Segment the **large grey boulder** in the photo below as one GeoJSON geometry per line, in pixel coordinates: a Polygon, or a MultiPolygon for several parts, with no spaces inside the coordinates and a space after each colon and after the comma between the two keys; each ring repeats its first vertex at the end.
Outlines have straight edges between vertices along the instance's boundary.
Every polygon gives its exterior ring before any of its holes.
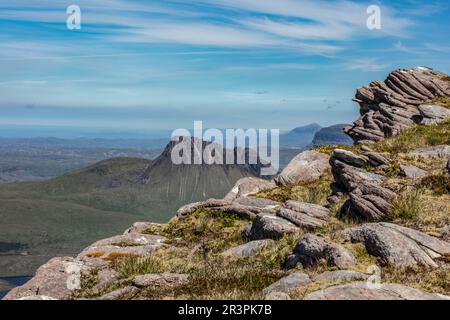
{"type": "Polygon", "coordinates": [[[277,292],[288,294],[288,295],[294,291],[311,283],[310,277],[306,274],[302,272],[297,272],[289,275],[279,280],[263,290],[263,294],[267,295],[277,292]]]}
{"type": "Polygon", "coordinates": [[[319,219],[305,213],[284,208],[280,208],[277,212],[277,216],[285,219],[291,222],[297,226],[304,229],[312,230],[323,226],[326,222],[326,220],[319,219]]]}
{"type": "Polygon", "coordinates": [[[358,89],[354,99],[360,106],[361,115],[353,125],[345,128],[345,132],[357,143],[361,141],[379,141],[399,133],[419,123],[434,123],[442,121],[449,114],[438,106],[432,106],[431,102],[438,97],[450,97],[450,82],[443,80],[446,74],[424,67],[410,69],[401,69],[391,72],[384,82],[374,81],[368,86],[358,89]]]}
{"type": "Polygon", "coordinates": [[[381,284],[377,287],[370,287],[367,282],[355,282],[353,283],[329,287],[328,288],[311,293],[305,297],[305,300],[445,300],[450,299],[450,297],[426,292],[421,290],[397,284],[381,284]]]}
{"type": "Polygon", "coordinates": [[[436,104],[425,104],[418,107],[420,112],[423,117],[421,124],[428,125],[437,124],[446,121],[449,117],[450,119],[450,109],[447,108],[443,106],[436,104]]]}
{"type": "Polygon", "coordinates": [[[420,148],[413,151],[408,154],[411,156],[417,157],[434,158],[443,158],[445,159],[450,158],[450,146],[446,145],[440,145],[431,147],[424,148],[420,148]]]}
{"type": "Polygon", "coordinates": [[[258,214],[255,220],[252,224],[250,232],[250,240],[272,239],[276,240],[281,238],[286,235],[296,233],[299,229],[297,226],[290,222],[284,219],[271,214],[258,214]]]}
{"type": "Polygon", "coordinates": [[[62,300],[66,300],[71,298],[75,290],[80,289],[80,279],[82,273],[87,271],[83,265],[83,264],[70,257],[60,257],[52,259],[38,269],[34,277],[25,284],[19,287],[12,289],[4,298],[4,300],[11,300],[26,299],[29,297],[35,297],[36,295],[48,297],[52,299],[62,300]]]}
{"type": "Polygon", "coordinates": [[[100,258],[107,260],[115,256],[138,255],[148,255],[159,247],[163,246],[166,239],[165,237],[158,235],[148,235],[132,232],[98,241],[83,250],[77,257],[79,260],[85,260],[88,258],[100,258]]]}
{"type": "Polygon", "coordinates": [[[364,243],[368,253],[380,259],[382,263],[404,267],[420,265],[432,268],[439,267],[433,259],[450,254],[450,243],[441,240],[418,231],[408,228],[389,223],[369,223],[362,226],[346,230],[345,233],[351,242],[360,242],[364,243]]]}
{"type": "Polygon", "coordinates": [[[276,184],[283,186],[303,182],[309,182],[317,180],[330,168],[329,163],[329,158],[327,155],[314,151],[305,151],[296,156],[282,171],[275,179],[276,184]]]}
{"type": "Polygon", "coordinates": [[[326,241],[322,238],[312,234],[306,234],[299,239],[297,243],[292,256],[288,257],[288,260],[285,265],[287,269],[295,267],[295,263],[301,263],[305,266],[314,266],[322,260],[326,261],[328,266],[332,267],[335,266],[341,268],[351,266],[356,264],[356,260],[352,253],[340,245],[326,241]]]}
{"type": "Polygon", "coordinates": [[[367,157],[354,154],[353,152],[341,149],[335,149],[333,153],[333,157],[340,160],[341,161],[352,166],[358,167],[362,167],[367,164],[369,159],[367,157]]]}
{"type": "Polygon", "coordinates": [[[273,240],[269,239],[266,239],[262,240],[255,240],[239,246],[231,248],[222,253],[225,255],[228,255],[241,258],[249,257],[254,255],[261,251],[264,248],[273,244],[274,242],[273,240]]]}

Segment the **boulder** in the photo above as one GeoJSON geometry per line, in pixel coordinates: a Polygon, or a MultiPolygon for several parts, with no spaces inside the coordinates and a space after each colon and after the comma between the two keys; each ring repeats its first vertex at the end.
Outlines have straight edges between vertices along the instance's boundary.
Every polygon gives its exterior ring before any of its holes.
{"type": "Polygon", "coordinates": [[[225,255],[229,255],[241,258],[244,258],[252,256],[256,254],[262,249],[274,243],[274,241],[269,239],[264,239],[266,240],[258,240],[252,241],[242,245],[232,248],[229,249],[222,253],[225,255]]]}
{"type": "Polygon", "coordinates": [[[209,199],[209,200],[198,202],[193,203],[185,205],[178,209],[177,212],[176,217],[180,219],[184,218],[190,215],[199,209],[204,208],[217,207],[221,206],[230,205],[231,204],[231,200],[209,199]]]}
{"type": "Polygon", "coordinates": [[[296,225],[286,220],[271,214],[258,214],[255,220],[252,224],[250,232],[250,239],[253,240],[272,239],[276,240],[282,238],[283,236],[297,232],[299,229],[296,225]]]}
{"type": "Polygon", "coordinates": [[[368,161],[372,166],[376,166],[389,165],[390,163],[390,161],[380,154],[372,151],[368,152],[369,151],[365,151],[364,153],[363,151],[363,155],[367,157],[368,161]]]}
{"type": "Polygon", "coordinates": [[[421,290],[397,284],[380,284],[378,288],[373,288],[368,286],[367,282],[355,282],[353,283],[329,287],[325,289],[313,292],[306,296],[304,300],[446,300],[450,298],[442,295],[429,293],[421,290]]]}
{"type": "Polygon", "coordinates": [[[34,277],[22,286],[12,289],[4,298],[4,300],[9,300],[28,299],[28,297],[44,296],[58,300],[67,300],[71,298],[74,291],[79,289],[81,273],[87,271],[81,263],[70,257],[59,257],[52,259],[38,269],[34,277]]]}
{"type": "Polygon", "coordinates": [[[397,196],[394,192],[382,186],[384,177],[366,171],[360,168],[346,164],[333,156],[330,161],[332,168],[332,172],[336,182],[334,189],[338,189],[349,195],[349,198],[340,211],[346,214],[351,214],[355,219],[366,221],[379,221],[383,220],[390,215],[392,208],[391,202],[397,196]]]}
{"type": "Polygon", "coordinates": [[[277,216],[281,217],[291,222],[297,226],[304,229],[313,230],[317,228],[322,227],[328,221],[319,219],[309,215],[302,212],[292,210],[285,208],[280,208],[277,212],[277,216]]]}
{"type": "Polygon", "coordinates": [[[151,274],[139,275],[134,278],[132,282],[135,287],[142,288],[150,287],[155,288],[171,288],[184,285],[189,282],[189,275],[185,274],[161,273],[159,274],[151,274]]]}
{"type": "Polygon", "coordinates": [[[408,154],[411,156],[417,157],[434,158],[443,158],[445,159],[450,158],[450,146],[446,145],[440,145],[431,147],[424,148],[420,148],[413,151],[408,154]]]}
{"type": "Polygon", "coordinates": [[[301,201],[287,200],[283,206],[284,207],[288,209],[308,215],[308,216],[323,220],[329,220],[331,214],[330,210],[324,207],[319,205],[302,202],[301,201]]]}
{"type": "Polygon", "coordinates": [[[275,188],[276,186],[275,182],[271,180],[268,180],[251,177],[247,177],[241,179],[237,181],[235,185],[229,193],[225,196],[224,201],[232,201],[238,198],[243,197],[254,195],[264,190],[271,189],[275,188]]]}
{"type": "Polygon", "coordinates": [[[286,268],[291,268],[296,262],[300,262],[305,266],[312,266],[317,264],[321,260],[325,260],[328,266],[332,267],[335,266],[341,268],[351,266],[356,264],[356,260],[352,253],[340,245],[326,241],[322,238],[312,234],[306,234],[299,239],[297,243],[292,256],[290,256],[286,262],[286,268]]]}
{"type": "Polygon", "coordinates": [[[416,180],[424,177],[427,176],[427,172],[415,166],[409,165],[411,166],[405,165],[400,165],[401,172],[408,178],[416,180]]]}
{"type": "Polygon", "coordinates": [[[333,157],[340,160],[341,161],[352,166],[358,167],[362,167],[368,163],[368,158],[364,156],[361,156],[357,155],[350,151],[339,149],[335,149],[333,153],[333,157]]]}
{"type": "Polygon", "coordinates": [[[420,265],[427,267],[434,268],[438,267],[434,259],[450,254],[450,243],[441,240],[418,231],[389,223],[369,223],[362,226],[346,230],[345,233],[349,240],[353,242],[360,242],[364,243],[368,253],[380,259],[382,263],[396,266],[405,267],[420,265]]]}
{"type": "Polygon", "coordinates": [[[276,293],[274,292],[288,294],[288,295],[294,291],[311,283],[310,277],[306,274],[302,272],[297,272],[289,275],[279,280],[263,290],[263,293],[266,295],[276,293]]]}
{"type": "Polygon", "coordinates": [[[327,155],[314,151],[305,151],[296,156],[282,171],[275,179],[276,184],[283,186],[303,182],[309,182],[317,180],[329,169],[329,158],[327,155]]]}
{"type": "Polygon", "coordinates": [[[436,104],[423,104],[418,107],[420,112],[422,116],[421,124],[428,125],[437,124],[446,121],[449,117],[450,119],[450,109],[447,108],[443,106],[436,104]]]}

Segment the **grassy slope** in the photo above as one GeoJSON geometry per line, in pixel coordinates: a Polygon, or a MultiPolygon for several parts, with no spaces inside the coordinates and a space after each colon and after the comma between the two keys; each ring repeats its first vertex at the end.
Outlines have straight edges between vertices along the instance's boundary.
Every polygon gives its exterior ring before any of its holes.
{"type": "Polygon", "coordinates": [[[211,197],[223,197],[239,178],[251,175],[248,171],[238,167],[223,168],[218,166],[201,167],[197,166],[173,166],[164,160],[150,172],[148,183],[141,183],[142,175],[152,163],[149,159],[117,158],[103,161],[89,167],[48,181],[16,183],[0,185],[0,243],[20,244],[24,247],[16,253],[27,252],[30,256],[10,255],[2,255],[0,261],[0,276],[26,275],[34,272],[35,268],[54,256],[75,254],[94,241],[120,233],[135,221],[165,222],[170,219],[181,205],[211,197]]]}
{"type": "MultiPolygon", "coordinates": [[[[125,281],[125,286],[135,275],[160,272],[190,273],[190,283],[166,292],[152,289],[140,293],[139,298],[154,299],[175,298],[198,299],[263,299],[261,290],[286,274],[281,267],[285,257],[292,252],[296,240],[302,233],[284,238],[267,247],[253,258],[238,259],[221,255],[222,251],[243,243],[241,232],[249,222],[241,220],[237,217],[220,215],[207,210],[200,210],[185,220],[174,220],[164,226],[148,228],[147,233],[165,235],[172,247],[158,249],[156,253],[146,258],[127,257],[114,262],[114,267],[125,281]]],[[[406,197],[396,205],[397,209],[406,213],[391,217],[394,223],[408,226],[436,235],[440,228],[450,223],[450,187],[437,194],[433,185],[424,186],[423,181],[412,183],[401,177],[397,171],[388,169],[393,172],[386,183],[399,192],[399,198],[406,197]],[[403,190],[406,184],[410,190],[403,190]]],[[[405,153],[416,148],[448,143],[450,126],[448,122],[435,126],[419,127],[408,130],[400,135],[374,145],[373,148],[384,153],[393,162],[395,167],[398,163],[420,164],[427,167],[433,174],[448,177],[443,168],[445,163],[441,161],[420,160],[409,157],[405,153]]],[[[381,273],[383,282],[401,283],[424,290],[450,295],[450,265],[446,257],[441,263],[441,267],[435,270],[426,270],[420,267],[403,269],[384,266],[381,273]]],[[[289,199],[297,199],[324,204],[326,196],[330,193],[329,184],[331,177],[329,173],[315,185],[302,184],[261,192],[259,196],[282,201],[289,199]]],[[[362,272],[369,272],[368,267],[379,263],[376,259],[368,254],[363,245],[345,243],[341,232],[346,228],[355,226],[355,222],[339,220],[336,215],[329,224],[316,232],[328,239],[342,244],[352,251],[359,263],[349,269],[362,272]]],[[[85,280],[83,289],[79,293],[79,297],[87,297],[99,295],[116,288],[109,288],[102,292],[93,292],[89,289],[97,281],[94,276],[85,280]]],[[[294,297],[301,299],[308,293],[337,283],[318,282],[297,291],[294,297]]],[[[330,269],[324,263],[312,268],[303,270],[311,275],[317,274],[330,269]]],[[[332,147],[318,149],[328,153],[332,147]]],[[[359,148],[351,147],[353,151],[358,152],[359,148]]],[[[337,208],[331,208],[337,214],[337,208]]]]}

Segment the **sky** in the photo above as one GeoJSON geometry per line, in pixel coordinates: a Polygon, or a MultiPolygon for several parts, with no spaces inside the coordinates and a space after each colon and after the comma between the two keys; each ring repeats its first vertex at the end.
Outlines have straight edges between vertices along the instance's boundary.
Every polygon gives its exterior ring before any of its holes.
{"type": "Polygon", "coordinates": [[[208,128],[276,128],[284,130],[315,122],[323,126],[354,121],[359,113],[358,105],[352,101],[356,89],[375,80],[383,80],[392,69],[419,66],[427,66],[450,73],[450,43],[447,38],[450,31],[450,4],[447,0],[437,1],[402,0],[398,1],[252,0],[171,0],[158,1],[114,0],[51,0],[21,1],[0,0],[0,134],[10,132],[36,132],[37,128],[53,128],[54,135],[69,129],[79,135],[94,135],[98,132],[150,132],[193,127],[193,120],[201,120],[208,128]],[[65,10],[71,5],[78,5],[81,10],[81,29],[68,30],[66,21],[69,16],[65,10]],[[372,4],[381,8],[381,29],[369,30],[366,24],[369,15],[366,10],[372,4]]]}

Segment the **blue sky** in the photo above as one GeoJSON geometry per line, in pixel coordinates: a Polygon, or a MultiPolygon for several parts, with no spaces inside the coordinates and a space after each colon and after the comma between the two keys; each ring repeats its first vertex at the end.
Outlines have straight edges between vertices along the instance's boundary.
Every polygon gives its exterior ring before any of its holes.
{"type": "Polygon", "coordinates": [[[83,128],[87,130],[146,131],[191,127],[194,120],[203,120],[205,127],[244,127],[288,129],[313,122],[325,125],[354,121],[358,113],[358,106],[351,101],[356,88],[377,79],[382,79],[394,68],[425,65],[450,73],[449,1],[420,1],[412,0],[394,1],[212,0],[171,1],[80,0],[62,1],[56,0],[20,1],[0,0],[0,127],[6,130],[15,126],[83,128]],[[66,29],[66,8],[73,4],[80,5],[82,30],[66,29]],[[382,29],[377,30],[366,29],[367,7],[373,4],[381,6],[382,29]]]}

